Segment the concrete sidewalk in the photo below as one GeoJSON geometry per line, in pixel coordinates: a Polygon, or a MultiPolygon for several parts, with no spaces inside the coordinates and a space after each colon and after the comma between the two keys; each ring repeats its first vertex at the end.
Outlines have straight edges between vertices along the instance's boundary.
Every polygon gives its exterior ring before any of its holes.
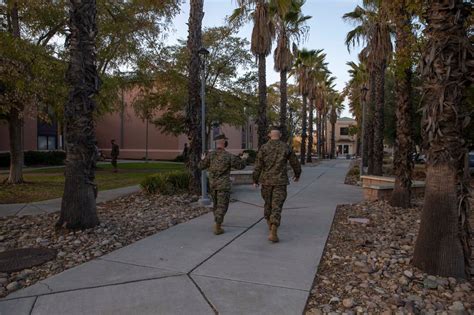
{"type": "MultiPolygon", "coordinates": [[[[49,213],[60,211],[62,198],[53,199],[42,201],[29,203],[7,204],[0,204],[0,217],[12,216],[33,215],[49,213]]],[[[109,190],[99,191],[97,199],[96,198],[97,203],[105,202],[140,191],[139,185],[130,186],[114,189],[109,190]]]]}
{"type": "Polygon", "coordinates": [[[225,221],[225,234],[218,236],[212,235],[212,213],[176,226],[94,260],[42,281],[28,288],[15,292],[0,302],[0,314],[299,314],[303,312],[326,241],[337,204],[357,202],[363,198],[359,188],[343,184],[349,161],[323,161],[320,166],[304,168],[301,181],[290,186],[279,235],[281,242],[273,245],[267,241],[268,229],[262,217],[262,201],[258,191],[249,186],[239,186],[234,188],[233,198],[238,201],[232,203],[225,221]]]}

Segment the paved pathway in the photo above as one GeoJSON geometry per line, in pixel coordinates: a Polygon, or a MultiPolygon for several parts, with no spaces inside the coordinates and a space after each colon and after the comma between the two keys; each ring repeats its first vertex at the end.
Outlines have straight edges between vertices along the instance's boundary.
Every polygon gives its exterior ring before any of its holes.
{"type": "MultiPolygon", "coordinates": [[[[47,213],[51,213],[55,212],[60,211],[61,205],[61,198],[52,199],[43,201],[29,203],[7,204],[0,204],[0,217],[11,216],[15,215],[19,216],[24,215],[34,215],[47,213]]],[[[139,185],[131,186],[108,190],[103,191],[99,191],[97,199],[97,203],[105,202],[133,193],[140,191],[139,185]]]]}
{"type": "Polygon", "coordinates": [[[266,241],[268,230],[262,216],[262,201],[258,192],[249,186],[236,186],[233,196],[237,201],[231,204],[225,223],[226,234],[217,237],[212,234],[212,214],[208,214],[179,225],[45,280],[31,287],[15,292],[0,302],[0,314],[299,314],[303,312],[326,241],[337,204],[356,202],[363,198],[359,188],[344,185],[343,180],[349,164],[345,161],[327,161],[316,167],[304,168],[302,181],[289,187],[289,195],[279,232],[281,243],[273,244],[266,241]]]}

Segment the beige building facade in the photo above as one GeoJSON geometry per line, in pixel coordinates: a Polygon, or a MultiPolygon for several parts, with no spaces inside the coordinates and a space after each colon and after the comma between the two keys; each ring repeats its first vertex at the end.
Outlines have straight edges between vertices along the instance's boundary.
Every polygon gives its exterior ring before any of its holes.
{"type": "MultiPolygon", "coordinates": [[[[357,139],[356,135],[351,135],[351,128],[356,127],[357,123],[355,119],[347,117],[343,117],[338,119],[335,125],[335,133],[336,155],[338,156],[355,155],[357,152],[357,139]]],[[[332,126],[328,121],[328,128],[327,133],[329,146],[332,138],[332,126]]]]}

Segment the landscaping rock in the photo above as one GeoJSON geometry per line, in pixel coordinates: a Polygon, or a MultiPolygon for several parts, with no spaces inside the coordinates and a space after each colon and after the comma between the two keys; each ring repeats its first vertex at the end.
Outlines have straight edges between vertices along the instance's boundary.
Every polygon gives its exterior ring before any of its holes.
{"type": "Polygon", "coordinates": [[[310,314],[316,308],[324,314],[336,313],[341,314],[404,314],[474,314],[473,310],[474,301],[471,284],[465,280],[432,276],[426,274],[412,265],[411,260],[420,223],[421,201],[416,199],[414,208],[404,209],[391,207],[385,202],[364,202],[359,204],[339,206],[337,210],[323,256],[321,260],[307,306],[306,314],[310,314]],[[351,218],[368,218],[368,224],[353,224],[351,218]],[[343,296],[342,302],[334,299],[343,296]]]}
{"type": "Polygon", "coordinates": [[[5,236],[1,246],[6,249],[23,248],[43,246],[57,250],[56,258],[42,265],[23,271],[8,273],[0,273],[0,298],[22,287],[31,285],[41,280],[83,263],[168,228],[170,224],[175,225],[187,221],[210,211],[210,208],[204,208],[193,205],[196,200],[194,196],[186,194],[166,196],[137,193],[98,205],[97,209],[101,224],[94,228],[83,231],[77,231],[55,230],[54,226],[58,219],[59,213],[30,216],[0,218],[0,235],[5,236]]]}

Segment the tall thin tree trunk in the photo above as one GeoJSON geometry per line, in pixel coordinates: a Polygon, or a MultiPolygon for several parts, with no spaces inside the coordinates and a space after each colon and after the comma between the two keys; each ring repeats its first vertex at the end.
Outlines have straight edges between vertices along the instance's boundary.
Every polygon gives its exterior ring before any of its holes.
{"type": "Polygon", "coordinates": [[[96,15],[96,0],[70,0],[70,28],[71,32],[69,44],[70,58],[69,67],[67,73],[67,80],[70,85],[70,91],[64,111],[64,123],[67,131],[65,140],[67,149],[65,172],[65,183],[58,226],[64,226],[69,229],[88,228],[96,226],[99,222],[96,211],[96,196],[97,188],[94,182],[95,176],[96,155],[95,144],[96,140],[93,116],[96,106],[94,98],[99,88],[99,78],[96,66],[96,56],[95,39],[97,34],[96,15]]]}
{"type": "Polygon", "coordinates": [[[321,118],[321,112],[318,108],[317,110],[317,154],[319,159],[321,159],[322,149],[322,144],[323,138],[321,132],[322,134],[321,123],[322,123],[321,118]]]}
{"type": "Polygon", "coordinates": [[[367,172],[369,176],[374,174],[374,113],[376,88],[375,87],[375,76],[373,71],[371,71],[370,76],[369,101],[366,105],[367,109],[366,139],[367,147],[367,164],[368,168],[367,172]]]}
{"type": "Polygon", "coordinates": [[[384,145],[384,94],[385,72],[386,65],[384,61],[382,64],[380,64],[376,71],[375,88],[375,104],[374,127],[374,148],[373,152],[374,158],[374,165],[373,174],[381,176],[383,173],[384,145]]]}
{"type": "Polygon", "coordinates": [[[258,128],[258,148],[260,148],[263,144],[267,142],[268,134],[267,109],[267,96],[266,73],[266,58],[265,54],[258,54],[258,66],[259,88],[259,101],[257,122],[258,128]]]}
{"type": "Polygon", "coordinates": [[[336,155],[335,135],[335,123],[331,123],[331,158],[334,159],[336,155]]]}
{"type": "Polygon", "coordinates": [[[306,159],[308,163],[311,163],[312,161],[313,138],[313,125],[314,99],[310,99],[308,113],[309,111],[308,124],[308,142],[307,159],[306,159]]]}
{"type": "Polygon", "coordinates": [[[300,162],[303,166],[304,165],[306,161],[306,150],[307,130],[307,96],[303,94],[302,117],[302,128],[301,141],[300,158],[300,162]]]}
{"type": "Polygon", "coordinates": [[[463,136],[466,118],[469,114],[466,104],[467,89],[472,82],[472,73],[474,73],[474,49],[468,37],[466,21],[472,11],[472,5],[462,0],[432,0],[427,10],[425,35],[426,39],[426,47],[422,56],[420,66],[424,91],[423,122],[424,141],[428,144],[427,157],[427,173],[424,203],[419,232],[414,251],[413,264],[425,272],[435,275],[468,278],[470,274],[471,239],[469,223],[470,205],[470,195],[468,178],[464,175],[465,157],[467,151],[466,142],[463,136]]]}
{"type": "MultiPolygon", "coordinates": [[[[410,64],[404,70],[401,75],[397,75],[396,86],[397,107],[396,111],[397,125],[397,131],[395,143],[394,166],[395,176],[396,174],[395,186],[391,198],[391,205],[393,206],[406,208],[410,207],[411,199],[412,172],[413,170],[412,149],[414,144],[412,138],[411,116],[412,104],[411,106],[412,76],[410,64]]],[[[402,67],[407,61],[407,59],[411,57],[408,51],[410,49],[409,44],[410,29],[406,29],[410,22],[405,9],[400,7],[400,17],[396,22],[396,34],[397,38],[396,45],[397,64],[402,67]]]]}
{"type": "Polygon", "coordinates": [[[286,70],[282,70],[281,72],[280,70],[280,120],[280,126],[282,133],[281,141],[287,142],[288,138],[287,117],[287,72],[286,70]]]}
{"type": "Polygon", "coordinates": [[[201,191],[201,173],[198,166],[202,149],[201,128],[201,98],[200,94],[201,76],[201,62],[199,52],[202,45],[202,20],[204,15],[203,8],[203,0],[190,0],[190,13],[188,25],[188,36],[187,47],[189,55],[189,65],[188,69],[189,73],[188,82],[188,102],[186,110],[187,134],[190,140],[189,149],[189,155],[187,163],[187,168],[192,175],[190,185],[190,191],[197,194],[201,191]]]}
{"type": "MultiPolygon", "coordinates": [[[[23,144],[23,136],[22,138],[24,121],[22,116],[23,108],[23,104],[15,104],[12,108],[8,116],[9,137],[10,159],[9,175],[7,181],[8,184],[19,184],[23,182],[23,165],[24,161],[23,144]]],[[[10,30],[9,30],[13,37],[20,39],[20,30],[17,1],[14,1],[10,14],[10,30]]]]}

